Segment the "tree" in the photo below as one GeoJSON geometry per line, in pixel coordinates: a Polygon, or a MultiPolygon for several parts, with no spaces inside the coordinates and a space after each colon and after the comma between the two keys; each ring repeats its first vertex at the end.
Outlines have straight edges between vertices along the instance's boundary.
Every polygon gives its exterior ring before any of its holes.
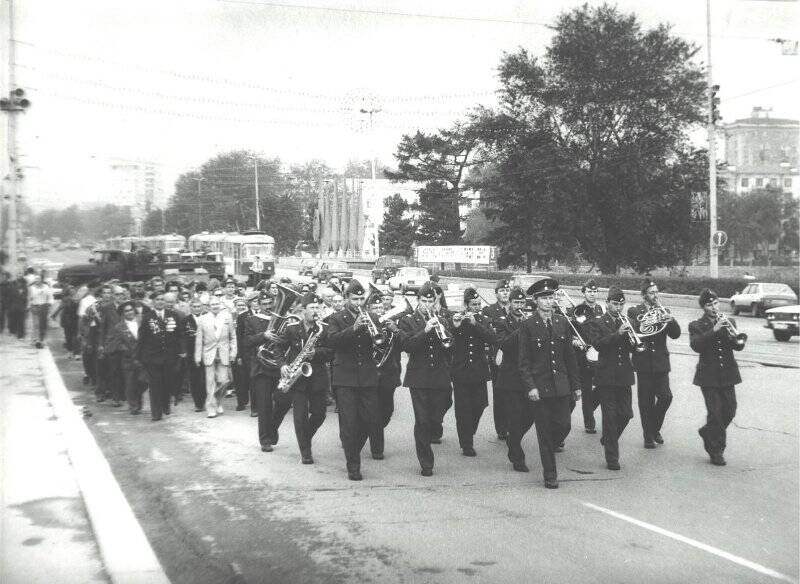
{"type": "Polygon", "coordinates": [[[459,206],[462,200],[463,184],[467,169],[474,164],[472,158],[479,144],[478,138],[468,123],[457,123],[432,135],[419,132],[413,135],[404,135],[399,143],[395,157],[398,162],[398,171],[385,170],[383,175],[395,182],[412,181],[423,183],[423,187],[418,189],[419,201],[411,207],[419,213],[418,224],[420,238],[427,244],[451,244],[460,243],[461,235],[459,206]]]}
{"type": "MultiPolygon", "coordinates": [[[[543,221],[548,240],[564,245],[573,237],[581,253],[608,273],[627,266],[643,271],[657,265],[670,265],[680,259],[677,253],[685,244],[675,245],[662,227],[665,214],[678,212],[678,219],[688,222],[689,204],[684,207],[674,179],[686,173],[679,164],[692,156],[688,146],[687,132],[703,120],[704,89],[703,70],[691,62],[698,48],[670,34],[669,27],[662,25],[644,32],[634,15],[624,15],[607,5],[596,8],[585,6],[560,14],[554,27],[556,33],[541,62],[523,49],[504,56],[499,67],[501,113],[533,132],[531,155],[541,152],[547,163],[517,161],[523,167],[515,169],[508,155],[503,172],[525,172],[528,179],[538,184],[527,204],[537,208],[536,214],[556,213],[543,221]],[[562,209],[573,210],[571,233],[560,222],[562,209]],[[541,207],[542,198],[557,200],[558,204],[541,207]],[[554,228],[562,233],[553,236],[547,232],[554,228]]],[[[517,221],[506,237],[522,238],[525,224],[517,221]]],[[[509,149],[502,136],[493,136],[501,151],[509,149]]],[[[513,133],[506,142],[518,142],[521,138],[513,133]]]]}
{"type": "Polygon", "coordinates": [[[725,231],[738,256],[743,259],[750,255],[759,256],[771,263],[771,257],[769,252],[770,244],[774,244],[782,234],[782,217],[783,203],[781,190],[769,188],[755,190],[739,195],[729,192],[721,199],[719,208],[720,228],[725,231]]]}
{"type": "Polygon", "coordinates": [[[412,245],[416,238],[416,229],[413,219],[407,216],[410,209],[409,203],[404,200],[401,195],[397,193],[384,199],[385,211],[383,221],[379,229],[379,241],[382,255],[396,255],[411,256],[412,245]]]}
{"type": "Polygon", "coordinates": [[[465,243],[473,245],[486,245],[494,229],[499,226],[493,221],[488,218],[482,208],[478,207],[469,211],[466,216],[463,239],[465,243]]]}

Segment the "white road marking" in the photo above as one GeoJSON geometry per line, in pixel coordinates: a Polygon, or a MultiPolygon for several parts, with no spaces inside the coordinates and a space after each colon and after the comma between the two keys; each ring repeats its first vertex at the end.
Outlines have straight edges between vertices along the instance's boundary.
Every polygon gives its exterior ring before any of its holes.
{"type": "Polygon", "coordinates": [[[759,573],[769,576],[776,579],[797,584],[797,580],[793,578],[754,562],[748,560],[693,539],[659,527],[612,510],[587,502],[582,502],[583,505],[587,507],[638,526],[720,557],[759,573]]]}

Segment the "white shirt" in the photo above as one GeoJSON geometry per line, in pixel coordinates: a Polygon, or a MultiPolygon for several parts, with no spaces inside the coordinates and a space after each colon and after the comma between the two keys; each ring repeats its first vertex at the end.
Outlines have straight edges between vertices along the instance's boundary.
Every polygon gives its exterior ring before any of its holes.
{"type": "Polygon", "coordinates": [[[130,331],[134,338],[138,340],[138,324],[135,318],[131,320],[125,320],[126,325],[129,331],[130,331]]]}
{"type": "Polygon", "coordinates": [[[154,311],[157,316],[163,321],[165,318],[165,311],[163,310],[159,311],[154,311]]]}
{"type": "Polygon", "coordinates": [[[28,296],[29,306],[42,305],[48,305],[53,303],[53,296],[52,291],[48,285],[42,284],[41,286],[33,285],[29,286],[29,294],[28,296]]]}
{"type": "Polygon", "coordinates": [[[77,313],[79,317],[85,316],[88,307],[96,302],[96,298],[91,293],[87,293],[80,301],[78,307],[77,313]]]}

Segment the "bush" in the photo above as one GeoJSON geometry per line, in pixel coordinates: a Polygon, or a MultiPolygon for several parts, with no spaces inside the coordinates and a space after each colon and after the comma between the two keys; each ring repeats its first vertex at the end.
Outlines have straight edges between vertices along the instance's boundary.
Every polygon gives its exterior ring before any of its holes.
{"type": "MultiPolygon", "coordinates": [[[[660,291],[666,293],[690,295],[699,295],[702,289],[711,288],[722,298],[728,298],[745,287],[750,281],[740,278],[722,278],[714,279],[706,277],[660,277],[652,279],[657,282],[660,291]]],[[[607,288],[612,285],[619,287],[625,290],[640,290],[644,280],[643,276],[594,275],[568,273],[555,273],[533,272],[539,275],[549,276],[558,280],[560,284],[567,286],[580,286],[590,278],[594,279],[598,286],[602,288],[607,288]]],[[[506,271],[449,270],[436,272],[440,277],[455,277],[468,279],[497,281],[502,278],[509,279],[513,276],[514,272],[506,271]]],[[[800,293],[797,281],[782,281],[790,286],[796,293],[800,293]]]]}

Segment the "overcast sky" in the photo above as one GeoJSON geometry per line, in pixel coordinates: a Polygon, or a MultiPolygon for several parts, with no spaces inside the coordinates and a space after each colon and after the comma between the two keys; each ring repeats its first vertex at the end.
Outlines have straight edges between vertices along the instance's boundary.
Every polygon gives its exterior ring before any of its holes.
{"type": "MultiPolygon", "coordinates": [[[[99,197],[91,182],[113,159],[154,161],[162,165],[168,195],[176,175],[227,149],[246,148],[293,163],[319,157],[335,167],[374,154],[389,163],[401,134],[446,126],[475,103],[494,104],[496,70],[501,54],[523,46],[540,55],[553,33],[547,27],[559,12],[584,3],[568,0],[493,2],[470,0],[417,1],[413,0],[284,0],[274,3],[257,0],[139,0],[131,3],[112,0],[15,0],[17,83],[28,90],[33,105],[20,121],[20,145],[29,178],[28,198],[35,207],[62,206],[99,197]],[[378,110],[370,119],[357,110],[378,110]]],[[[726,121],[746,117],[754,105],[772,108],[774,117],[800,118],[798,57],[782,56],[780,46],[768,39],[800,37],[800,1],[712,0],[712,40],[714,80],[721,85],[722,113],[726,121]]],[[[635,12],[647,27],[664,22],[673,24],[675,33],[705,48],[705,3],[701,0],[621,0],[615,4],[624,12],[635,12]]],[[[3,0],[3,23],[7,21],[8,0],[3,0]]]]}

